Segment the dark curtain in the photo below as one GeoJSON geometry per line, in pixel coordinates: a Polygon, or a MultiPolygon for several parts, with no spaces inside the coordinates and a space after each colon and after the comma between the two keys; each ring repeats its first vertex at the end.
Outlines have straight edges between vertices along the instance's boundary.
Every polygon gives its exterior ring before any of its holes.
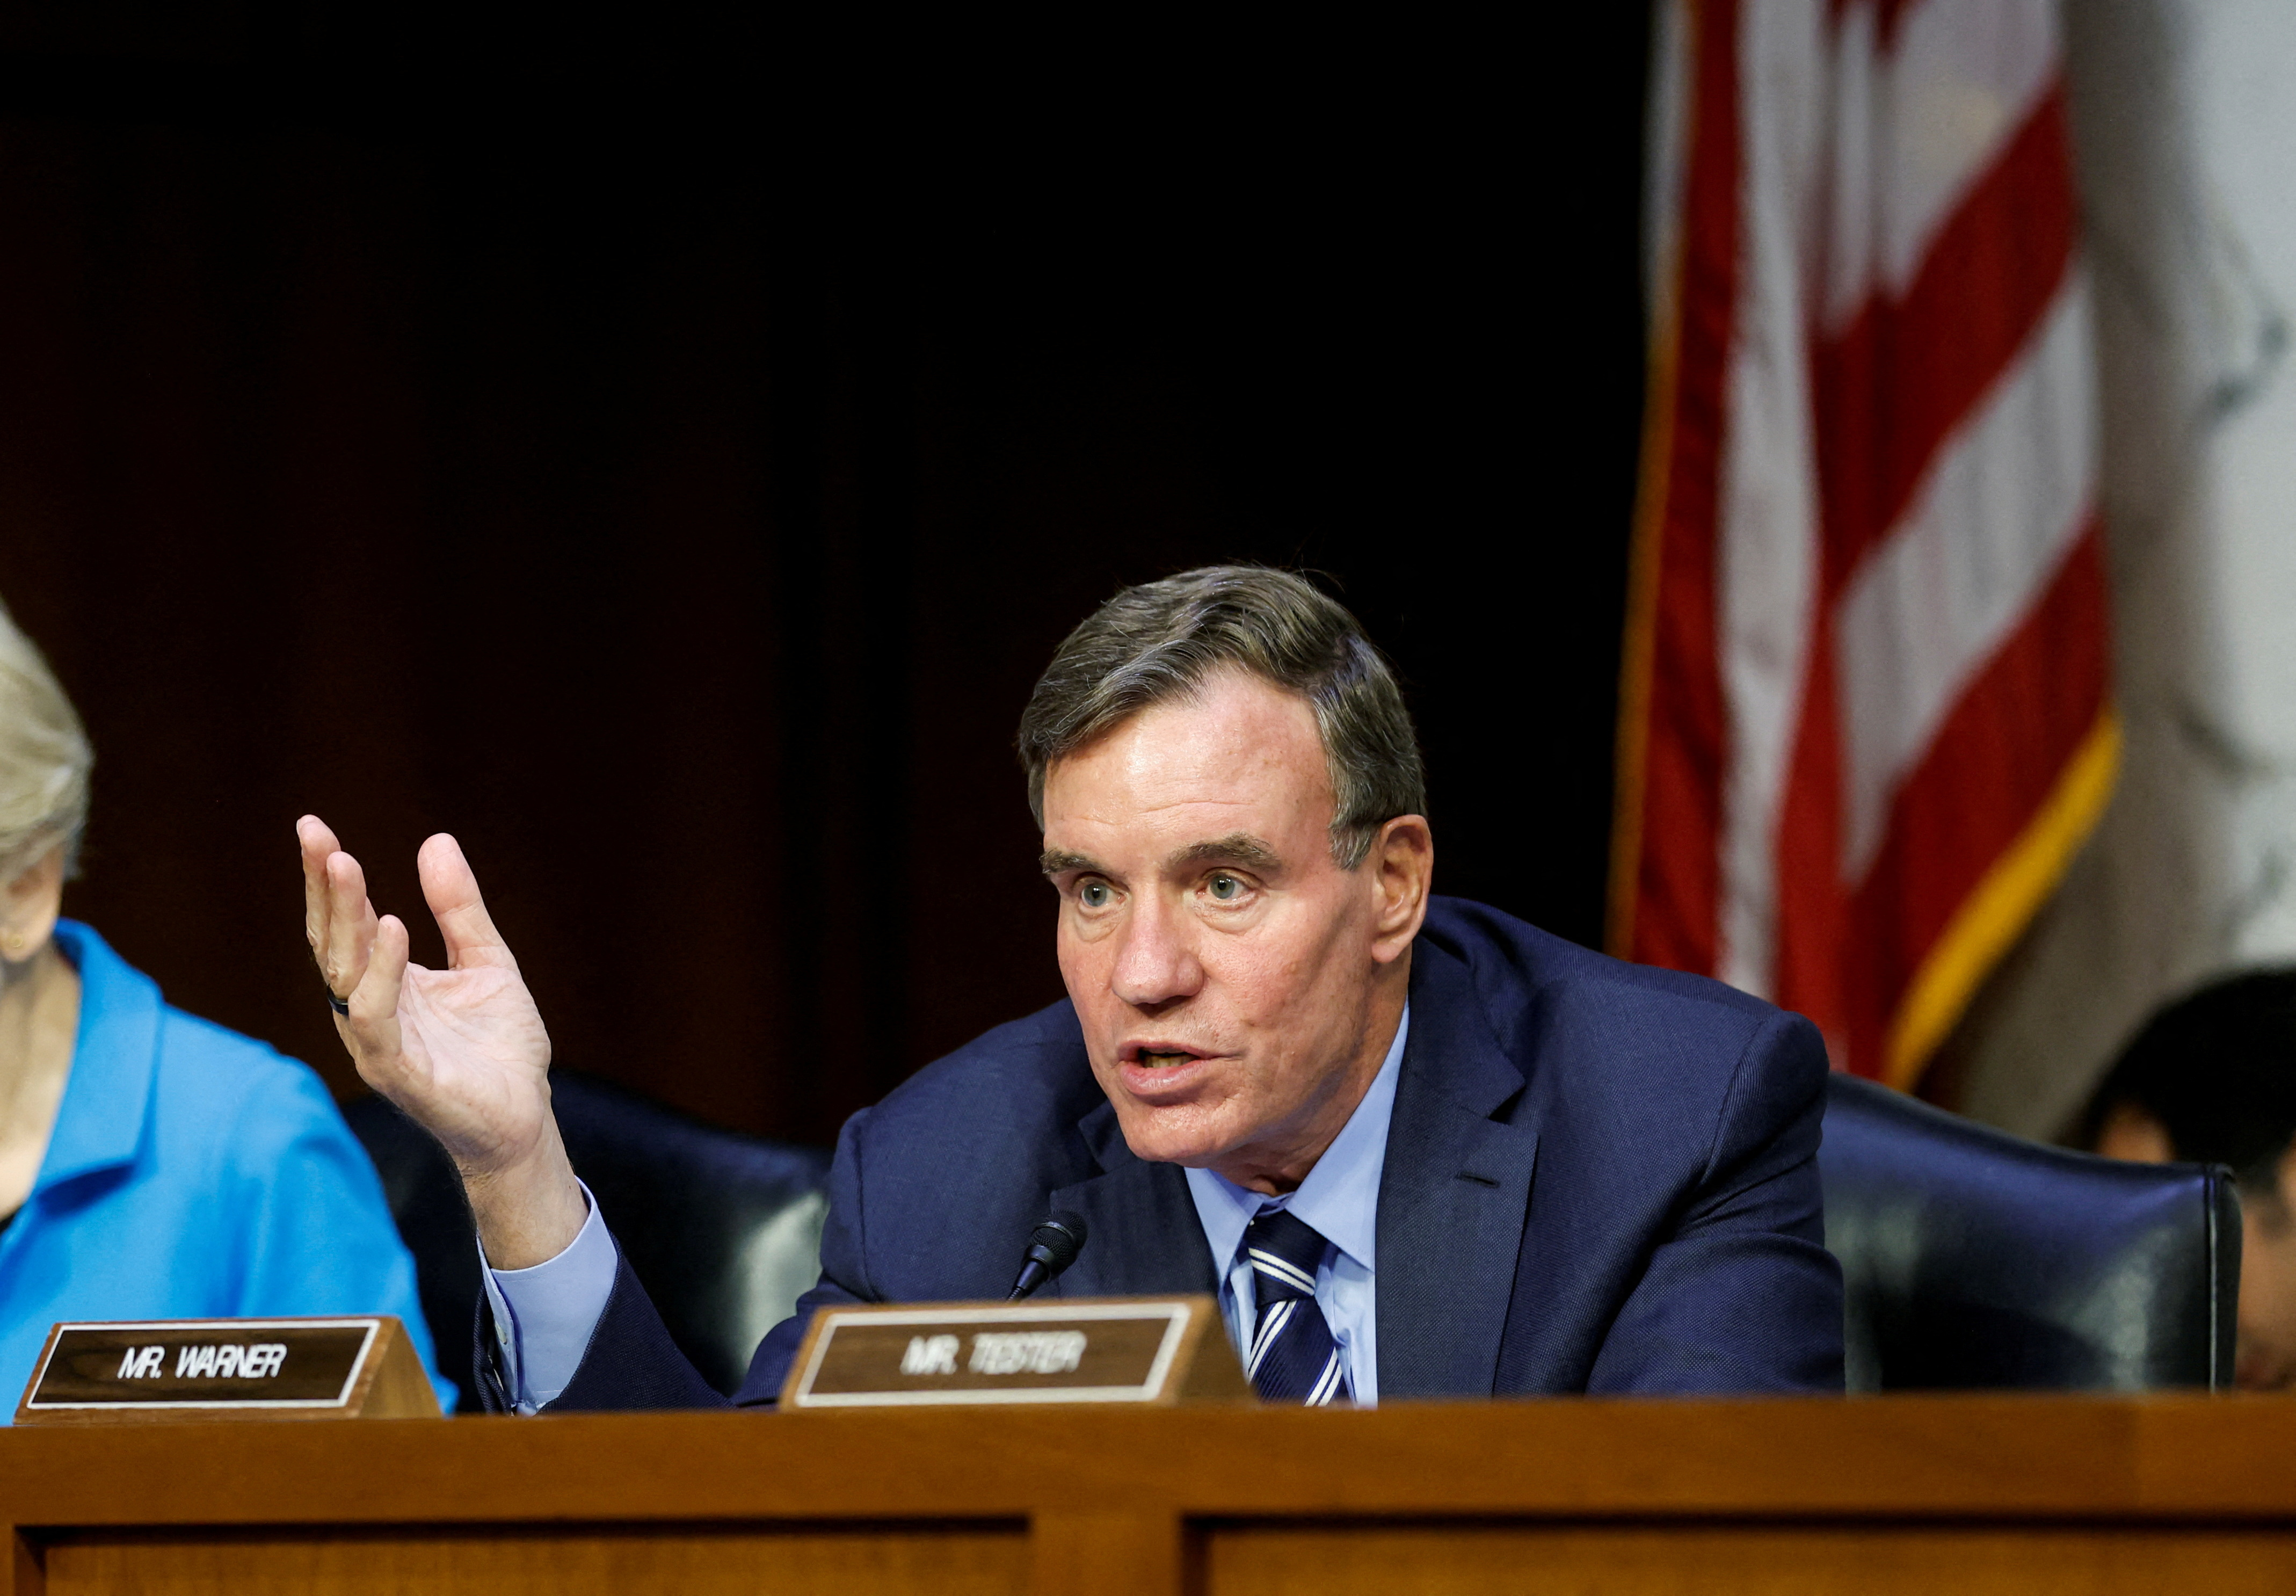
{"type": "Polygon", "coordinates": [[[857,131],[854,114],[794,134],[729,95],[740,40],[653,37],[644,94],[618,95],[603,45],[571,87],[540,71],[495,81],[445,21],[357,74],[338,33],[258,7],[183,23],[16,19],[0,37],[0,596],[56,663],[99,749],[86,870],[67,901],[184,1007],[273,1041],[353,1090],[302,945],[291,822],[308,809],[334,823],[430,956],[411,857],[433,828],[460,835],[545,1011],[559,1057],[733,1127],[816,1141],[924,1061],[1060,992],[1011,730],[1058,637],[1117,586],[1219,558],[1318,569],[1401,665],[1430,755],[1439,883],[1591,942],[1600,933],[1613,696],[1641,374],[1636,230],[1643,20],[1621,6],[1562,23],[1565,87],[1543,91],[1472,39],[1442,45],[1403,90],[1366,43],[1361,78],[1297,92],[1239,79],[1136,126],[999,108],[976,127],[960,96],[857,131]]]}

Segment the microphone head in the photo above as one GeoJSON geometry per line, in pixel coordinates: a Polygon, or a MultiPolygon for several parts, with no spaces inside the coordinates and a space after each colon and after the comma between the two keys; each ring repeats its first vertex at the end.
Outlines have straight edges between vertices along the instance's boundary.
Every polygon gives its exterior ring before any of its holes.
{"type": "Polygon", "coordinates": [[[1034,1228],[1024,1253],[1024,1263],[1007,1300],[1025,1298],[1064,1271],[1075,1261],[1087,1237],[1087,1228],[1083,1217],[1066,1211],[1054,1211],[1034,1228]]]}
{"type": "Polygon", "coordinates": [[[1031,1232],[1029,1255],[1041,1257],[1050,1276],[1058,1275],[1073,1263],[1088,1238],[1088,1227],[1083,1217],[1069,1211],[1053,1211],[1031,1232]]]}

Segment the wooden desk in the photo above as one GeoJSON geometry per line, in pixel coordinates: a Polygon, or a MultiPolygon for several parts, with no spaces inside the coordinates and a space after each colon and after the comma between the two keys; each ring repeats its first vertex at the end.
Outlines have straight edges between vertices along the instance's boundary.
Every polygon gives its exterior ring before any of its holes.
{"type": "Polygon", "coordinates": [[[1472,1591],[2234,1592],[2296,1590],[2296,1402],[2232,1398],[2088,1399],[2038,1397],[1396,1405],[1374,1412],[1230,1409],[639,1416],[74,1429],[0,1432],[0,1542],[7,1596],[76,1596],[82,1592],[1250,1592],[1251,1596],[1472,1591]]]}

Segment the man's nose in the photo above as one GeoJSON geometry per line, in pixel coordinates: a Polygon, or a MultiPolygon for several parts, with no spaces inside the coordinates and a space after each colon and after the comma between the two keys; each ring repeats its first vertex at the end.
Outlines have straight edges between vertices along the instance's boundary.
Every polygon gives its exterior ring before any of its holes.
{"type": "Polygon", "coordinates": [[[1182,917],[1167,905],[1152,898],[1137,902],[1127,920],[1111,981],[1115,995],[1132,1007],[1150,1009],[1193,995],[1202,983],[1202,971],[1182,917]]]}

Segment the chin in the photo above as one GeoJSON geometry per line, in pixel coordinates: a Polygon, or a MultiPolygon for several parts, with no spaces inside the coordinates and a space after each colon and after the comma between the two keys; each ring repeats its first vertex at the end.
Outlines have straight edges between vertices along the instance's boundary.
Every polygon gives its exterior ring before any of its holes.
{"type": "Polygon", "coordinates": [[[1226,1141],[1196,1118],[1167,1109],[1136,1107],[1128,1112],[1119,1110],[1119,1125],[1130,1151],[1144,1161],[1209,1168],[1228,1150],[1226,1141]]]}

